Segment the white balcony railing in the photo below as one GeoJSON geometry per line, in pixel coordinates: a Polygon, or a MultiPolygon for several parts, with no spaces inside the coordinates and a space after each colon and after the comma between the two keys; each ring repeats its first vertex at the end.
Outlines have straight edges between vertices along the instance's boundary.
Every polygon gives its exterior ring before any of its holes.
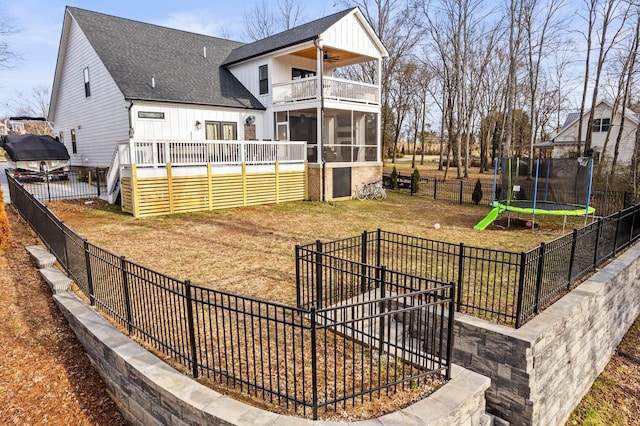
{"type": "MultiPolygon", "coordinates": [[[[372,104],[380,104],[380,91],[377,85],[364,83],[343,79],[323,77],[323,94],[326,99],[372,104]]],[[[278,83],[273,85],[273,104],[292,102],[315,99],[319,99],[318,86],[318,81],[317,76],[283,83],[278,83]]]]}
{"type": "Polygon", "coordinates": [[[170,141],[166,140],[156,141],[130,139],[132,140],[120,142],[118,147],[120,160],[120,164],[124,167],[131,166],[132,162],[138,167],[165,167],[168,162],[174,167],[212,164],[217,165],[261,164],[288,163],[303,163],[306,159],[306,143],[295,141],[195,141],[170,141]]]}

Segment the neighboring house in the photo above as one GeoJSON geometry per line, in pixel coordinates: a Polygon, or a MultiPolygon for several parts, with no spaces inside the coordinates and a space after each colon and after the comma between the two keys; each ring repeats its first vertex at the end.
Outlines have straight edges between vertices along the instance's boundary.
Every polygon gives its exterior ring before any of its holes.
{"type": "MultiPolygon", "coordinates": [[[[592,136],[591,147],[593,151],[593,157],[600,161],[605,161],[605,164],[611,164],[615,151],[616,141],[620,132],[622,130],[617,161],[619,165],[630,165],[633,156],[637,129],[640,122],[636,113],[626,108],[624,126],[621,130],[621,110],[613,117],[613,106],[606,101],[600,101],[596,106],[592,128],[592,136]],[[605,152],[604,145],[608,133],[609,139],[605,152]]],[[[545,150],[553,149],[552,157],[576,157],[579,146],[580,153],[584,152],[585,139],[589,123],[589,111],[584,113],[582,124],[582,136],[583,140],[578,143],[579,113],[572,113],[568,115],[562,127],[551,140],[537,144],[533,147],[545,150]]]]}
{"type": "Polygon", "coordinates": [[[192,165],[187,158],[195,150],[203,154],[201,163],[213,163],[213,174],[222,173],[217,166],[229,165],[230,150],[245,150],[234,158],[250,166],[248,151],[260,153],[263,165],[271,161],[263,153],[276,150],[281,167],[286,161],[305,160],[305,198],[323,200],[350,197],[355,187],[363,182],[381,179],[380,84],[381,61],[388,53],[358,8],[349,9],[248,44],[143,23],[67,6],[64,20],[51,98],[49,117],[57,134],[70,151],[72,166],[133,168],[139,174],[144,166],[164,167],[166,163],[192,165]],[[371,84],[334,77],[335,68],[372,62],[377,66],[377,82],[371,84]],[[205,148],[185,148],[187,142],[218,141],[205,148]],[[298,155],[296,149],[305,145],[307,150],[298,155]],[[122,141],[126,142],[126,148],[115,150],[122,141]],[[289,141],[303,141],[302,146],[289,141]]]}

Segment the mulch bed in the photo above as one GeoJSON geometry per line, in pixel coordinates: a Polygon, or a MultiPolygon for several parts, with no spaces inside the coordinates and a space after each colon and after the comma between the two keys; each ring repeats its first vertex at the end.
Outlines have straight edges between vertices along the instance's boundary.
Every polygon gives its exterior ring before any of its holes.
{"type": "Polygon", "coordinates": [[[13,234],[4,253],[0,258],[0,348],[0,420],[1,424],[123,425],[127,424],[110,397],[102,380],[91,364],[89,359],[64,318],[53,302],[50,290],[26,252],[25,247],[39,243],[32,231],[10,206],[6,206],[13,234]]]}

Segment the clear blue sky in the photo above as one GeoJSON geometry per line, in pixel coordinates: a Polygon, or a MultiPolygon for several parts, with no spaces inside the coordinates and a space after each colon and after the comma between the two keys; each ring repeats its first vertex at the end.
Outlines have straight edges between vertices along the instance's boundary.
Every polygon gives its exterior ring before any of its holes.
{"type": "MultiPolygon", "coordinates": [[[[152,0],[77,0],[14,0],[8,1],[0,0],[0,19],[11,24],[18,31],[5,39],[11,50],[21,56],[12,69],[0,69],[0,117],[11,114],[12,99],[20,92],[28,96],[37,85],[51,88],[64,15],[65,6],[67,5],[126,18],[214,36],[227,36],[233,40],[248,41],[243,35],[242,13],[252,7],[261,7],[263,0],[184,0],[180,1],[152,0]]],[[[336,5],[337,1],[309,0],[300,0],[304,6],[303,15],[303,23],[343,9],[343,5],[336,5]]],[[[276,0],[267,0],[266,3],[271,4],[276,8],[276,0]]]]}

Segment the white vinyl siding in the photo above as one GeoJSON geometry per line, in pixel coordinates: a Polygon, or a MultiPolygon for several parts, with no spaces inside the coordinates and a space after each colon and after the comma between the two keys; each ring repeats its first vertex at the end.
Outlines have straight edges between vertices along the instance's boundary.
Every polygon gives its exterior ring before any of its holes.
{"type": "MultiPolygon", "coordinates": [[[[602,152],[607,133],[607,131],[593,131],[591,146],[597,153],[601,154],[601,158],[606,160],[610,163],[615,153],[615,148],[616,140],[620,131],[621,117],[620,112],[613,118],[611,106],[604,102],[598,104],[594,113],[594,120],[610,119],[611,130],[606,152],[602,152]]],[[[626,117],[620,144],[618,158],[619,164],[630,164],[632,160],[634,148],[637,125],[630,117],[626,117]]],[[[575,145],[569,142],[575,142],[577,138],[579,121],[577,121],[565,128],[554,138],[557,141],[567,142],[567,144],[560,145],[554,148],[554,157],[562,157],[575,156],[576,149],[575,145]]],[[[589,124],[588,119],[589,113],[587,112],[584,117],[582,125],[582,138],[585,138],[589,124]]],[[[584,149],[584,145],[580,146],[584,149]]]]}
{"type": "Polygon", "coordinates": [[[71,156],[71,165],[77,166],[106,167],[110,165],[116,141],[128,138],[128,118],[127,105],[122,94],[101,61],[76,23],[72,21],[69,27],[68,42],[64,56],[59,59],[63,61],[63,65],[60,69],[59,83],[53,120],[56,132],[62,132],[68,136],[73,128],[76,134],[77,154],[72,154],[71,138],[66,138],[65,144],[71,156]],[[85,97],[84,71],[87,67],[90,72],[90,84],[91,96],[85,97]]]}

